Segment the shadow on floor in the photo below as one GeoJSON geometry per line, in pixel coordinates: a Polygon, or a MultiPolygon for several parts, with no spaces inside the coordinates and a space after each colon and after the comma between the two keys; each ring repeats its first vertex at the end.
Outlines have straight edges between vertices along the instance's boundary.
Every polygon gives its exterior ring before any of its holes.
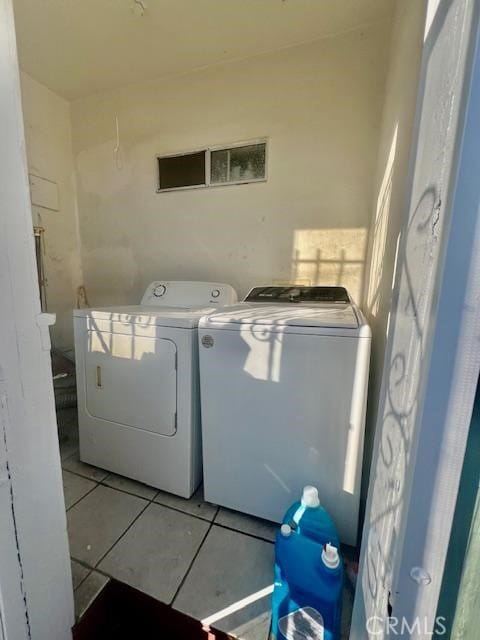
{"type": "Polygon", "coordinates": [[[164,638],[170,640],[228,640],[233,637],[222,632],[211,629],[203,629],[201,623],[186,615],[179,612],[151,597],[125,584],[115,580],[110,580],[87,611],[81,620],[73,629],[73,640],[116,640],[138,638],[145,640],[160,640],[164,638]]]}

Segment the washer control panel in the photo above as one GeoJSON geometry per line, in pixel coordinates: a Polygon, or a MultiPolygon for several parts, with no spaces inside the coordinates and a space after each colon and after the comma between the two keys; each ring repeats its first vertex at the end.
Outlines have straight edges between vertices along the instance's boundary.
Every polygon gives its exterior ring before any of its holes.
{"type": "Polygon", "coordinates": [[[251,290],[245,299],[246,302],[289,303],[311,303],[346,304],[350,303],[348,292],[344,287],[332,286],[266,286],[262,287],[256,287],[251,290]]]}
{"type": "Polygon", "coordinates": [[[142,299],[141,304],[147,306],[164,306],[184,308],[199,307],[213,307],[234,304],[238,300],[236,292],[230,285],[221,283],[178,281],[156,281],[149,284],[142,299]]]}

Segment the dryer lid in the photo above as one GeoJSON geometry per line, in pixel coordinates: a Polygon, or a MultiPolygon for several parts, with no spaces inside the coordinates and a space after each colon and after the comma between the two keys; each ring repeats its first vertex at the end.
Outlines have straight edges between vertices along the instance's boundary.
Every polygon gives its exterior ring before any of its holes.
{"type": "Polygon", "coordinates": [[[235,303],[238,299],[235,290],[228,284],[208,282],[174,281],[154,281],[147,287],[140,305],[132,305],[83,309],[74,309],[74,316],[128,324],[153,325],[183,328],[192,328],[197,327],[200,318],[223,305],[235,303]]]}
{"type": "Polygon", "coordinates": [[[92,322],[99,321],[107,321],[111,323],[132,324],[140,325],[144,327],[151,326],[163,326],[177,328],[193,328],[197,327],[201,317],[206,315],[215,310],[213,307],[193,307],[189,308],[169,307],[158,307],[139,305],[127,306],[109,307],[89,309],[78,309],[74,310],[74,317],[85,317],[91,319],[92,322]]]}

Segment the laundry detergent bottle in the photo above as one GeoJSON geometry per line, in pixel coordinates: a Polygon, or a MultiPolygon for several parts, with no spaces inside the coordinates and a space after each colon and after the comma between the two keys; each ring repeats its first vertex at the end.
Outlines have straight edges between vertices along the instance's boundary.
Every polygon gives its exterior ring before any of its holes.
{"type": "Polygon", "coordinates": [[[323,545],[329,542],[339,549],[339,539],[336,527],[332,519],[324,507],[321,505],[317,488],[312,486],[306,486],[303,490],[302,499],[294,503],[287,511],[283,519],[282,523],[287,524],[295,531],[323,545]]]}
{"type": "Polygon", "coordinates": [[[327,512],[319,505],[318,492],[312,487],[306,487],[301,501],[292,506],[287,512],[282,525],[276,536],[275,551],[275,581],[272,599],[272,611],[271,640],[340,640],[340,630],[343,578],[343,566],[338,549],[338,535],[334,524],[327,512]]]}

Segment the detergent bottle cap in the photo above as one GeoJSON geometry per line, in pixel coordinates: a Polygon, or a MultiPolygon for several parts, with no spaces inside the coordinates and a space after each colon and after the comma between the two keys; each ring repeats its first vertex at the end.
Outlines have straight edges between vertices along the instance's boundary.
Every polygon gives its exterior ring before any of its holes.
{"type": "Polygon", "coordinates": [[[329,543],[327,543],[322,551],[322,560],[325,566],[331,569],[334,569],[338,567],[340,563],[340,560],[337,548],[329,543]]]}
{"type": "Polygon", "coordinates": [[[285,537],[289,537],[291,535],[292,531],[292,529],[289,524],[282,524],[280,529],[281,535],[285,537]]]}
{"type": "Polygon", "coordinates": [[[317,488],[312,486],[304,486],[303,493],[301,501],[302,506],[311,508],[315,508],[320,506],[320,502],[317,488]]]}

